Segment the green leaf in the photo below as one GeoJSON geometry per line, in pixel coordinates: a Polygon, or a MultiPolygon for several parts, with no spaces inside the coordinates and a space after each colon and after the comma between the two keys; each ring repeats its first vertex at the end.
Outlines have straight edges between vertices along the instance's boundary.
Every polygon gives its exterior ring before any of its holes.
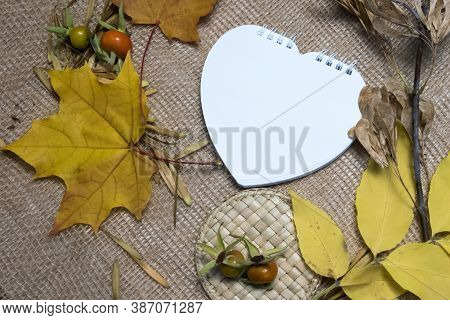
{"type": "Polygon", "coordinates": [[[118,31],[115,27],[99,19],[97,19],[99,24],[104,28],[108,30],[116,30],[118,31]]]}
{"type": "Polygon", "coordinates": [[[216,246],[218,250],[223,251],[225,250],[225,246],[222,235],[221,236],[221,231],[222,225],[219,225],[218,232],[217,230],[216,237],[216,246]]]}
{"type": "Polygon", "coordinates": [[[124,17],[123,8],[123,2],[121,2],[119,8],[118,28],[119,31],[124,32],[125,32],[126,28],[126,21],[124,17]]]}
{"type": "Polygon", "coordinates": [[[297,233],[297,238],[302,255],[309,267],[317,273],[323,276],[337,279],[343,275],[348,270],[349,262],[349,257],[342,232],[328,214],[309,201],[297,195],[294,191],[290,190],[289,193],[292,199],[293,215],[297,233]]]}
{"type": "Polygon", "coordinates": [[[74,27],[73,26],[73,17],[69,9],[67,8],[66,7],[63,11],[64,23],[65,27],[70,28],[74,27]]]}
{"type": "Polygon", "coordinates": [[[348,297],[354,300],[389,300],[394,299],[406,292],[403,288],[398,285],[381,264],[370,264],[360,267],[356,267],[350,270],[343,278],[340,283],[341,287],[348,297]]]}
{"type": "Polygon", "coordinates": [[[239,269],[240,268],[252,265],[253,263],[250,261],[245,260],[241,261],[237,261],[229,258],[228,256],[223,262],[223,264],[224,264],[231,267],[239,269]]]}
{"type": "Polygon", "coordinates": [[[65,28],[61,27],[51,26],[45,28],[47,31],[51,32],[63,37],[67,37],[69,34],[69,30],[65,28]]]}
{"type": "Polygon", "coordinates": [[[210,271],[214,268],[216,267],[216,262],[213,260],[203,266],[199,272],[199,276],[203,277],[204,276],[210,271]]]}
{"type": "Polygon", "coordinates": [[[279,248],[275,248],[267,250],[263,252],[263,256],[278,256],[284,254],[284,252],[288,249],[287,245],[286,247],[279,248]]]}
{"type": "Polygon", "coordinates": [[[240,237],[232,236],[238,239],[236,240],[229,245],[225,248],[225,251],[228,252],[233,249],[236,245],[243,241],[245,239],[242,237],[240,237]]]}
{"type": "Polygon", "coordinates": [[[398,284],[422,299],[450,299],[450,257],[442,248],[436,245],[427,243],[411,243],[402,246],[393,251],[382,263],[382,264],[398,284]]]}
{"type": "Polygon", "coordinates": [[[397,151],[396,155],[398,164],[398,172],[393,163],[387,168],[383,168],[377,165],[374,160],[370,159],[368,167],[364,173],[360,184],[356,192],[356,198],[357,220],[359,229],[364,240],[375,256],[379,253],[393,248],[402,241],[412,221],[414,204],[411,198],[415,196],[415,186],[413,177],[411,145],[408,134],[402,126],[397,125],[398,135],[397,151]],[[397,174],[399,173],[403,181],[403,185],[397,174]],[[404,184],[410,192],[405,189],[404,184]]]}
{"type": "Polygon", "coordinates": [[[243,237],[239,237],[235,235],[232,235],[232,237],[241,239],[240,240],[240,241],[244,241],[244,243],[246,247],[251,258],[252,258],[261,254],[259,248],[255,245],[248,239],[244,236],[243,237]]]}
{"type": "Polygon", "coordinates": [[[198,245],[201,250],[205,253],[209,255],[212,259],[217,259],[218,256],[220,252],[217,249],[202,243],[199,243],[198,245]]]}
{"type": "Polygon", "coordinates": [[[434,235],[440,232],[450,231],[450,156],[449,152],[439,165],[432,179],[430,187],[428,202],[430,219],[430,223],[433,235],[434,235]]]}

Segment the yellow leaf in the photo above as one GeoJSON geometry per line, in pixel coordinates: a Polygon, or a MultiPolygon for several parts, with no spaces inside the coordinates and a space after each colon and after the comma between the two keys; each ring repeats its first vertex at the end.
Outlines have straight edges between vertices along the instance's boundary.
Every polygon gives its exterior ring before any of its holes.
{"type": "MultiPolygon", "coordinates": [[[[121,72],[111,84],[103,84],[99,83],[87,64],[82,68],[50,72],[51,82],[60,99],[60,108],[59,113],[48,118],[34,121],[32,127],[23,137],[4,148],[15,153],[36,168],[36,178],[46,177],[54,175],[63,179],[67,187],[61,206],[54,223],[52,235],[75,224],[88,224],[97,232],[102,222],[108,217],[111,210],[116,207],[125,207],[139,219],[150,198],[151,191],[150,178],[157,169],[155,163],[136,152],[134,146],[146,129],[141,120],[139,98],[140,94],[139,79],[128,55],[125,61],[121,72]]],[[[144,119],[150,111],[146,105],[146,98],[143,94],[144,119]]]]}
{"type": "Polygon", "coordinates": [[[425,243],[411,243],[402,246],[393,251],[382,263],[387,270],[397,283],[405,289],[413,293],[422,299],[450,299],[450,258],[445,251],[437,245],[425,243]]]}
{"type": "Polygon", "coordinates": [[[114,4],[119,5],[122,1],[124,5],[124,12],[132,18],[132,22],[136,24],[157,24],[168,39],[176,38],[184,42],[195,42],[200,40],[197,30],[197,26],[200,17],[208,15],[212,11],[217,0],[111,0],[114,4]]]}
{"type": "Polygon", "coordinates": [[[447,253],[449,256],[450,254],[450,234],[436,241],[447,253]]]}
{"type": "Polygon", "coordinates": [[[370,158],[368,167],[364,173],[360,184],[357,189],[356,197],[357,220],[359,229],[364,240],[374,255],[393,248],[402,240],[408,230],[413,218],[413,211],[414,205],[412,199],[415,194],[415,186],[413,176],[411,148],[411,144],[408,135],[403,127],[398,125],[398,136],[397,151],[398,171],[393,163],[387,168],[383,168],[379,166],[370,158]],[[398,172],[403,181],[404,186],[398,176],[398,172]],[[409,190],[409,194],[406,190],[405,186],[409,190]]]}
{"type": "Polygon", "coordinates": [[[303,257],[310,268],[320,275],[337,279],[341,276],[348,270],[349,262],[349,257],[342,232],[330,217],[326,213],[309,201],[297,195],[294,191],[290,190],[289,193],[292,200],[294,223],[295,223],[299,245],[303,257]]]}
{"type": "Polygon", "coordinates": [[[450,231],[450,156],[449,152],[439,165],[432,179],[430,187],[428,202],[430,219],[430,223],[433,235],[434,235],[440,232],[450,231]]]}
{"type": "Polygon", "coordinates": [[[345,275],[341,281],[340,284],[347,296],[354,300],[389,300],[394,299],[406,292],[405,290],[396,283],[382,265],[378,264],[370,264],[368,265],[354,268],[345,275]]]}

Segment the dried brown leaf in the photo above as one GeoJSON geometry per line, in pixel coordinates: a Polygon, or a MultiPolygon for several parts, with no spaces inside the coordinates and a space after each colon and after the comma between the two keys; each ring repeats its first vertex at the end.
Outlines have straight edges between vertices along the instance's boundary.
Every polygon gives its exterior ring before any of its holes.
{"type": "Polygon", "coordinates": [[[389,0],[364,0],[364,5],[366,9],[374,15],[383,18],[388,21],[397,24],[408,24],[409,20],[408,16],[404,14],[402,10],[393,1],[389,0]]]}
{"type": "Polygon", "coordinates": [[[426,98],[421,97],[420,99],[419,106],[421,119],[420,117],[420,124],[423,137],[421,138],[425,138],[428,134],[431,126],[434,119],[434,105],[432,101],[426,98]]]}
{"type": "Polygon", "coordinates": [[[372,24],[374,29],[380,34],[387,36],[393,37],[408,36],[409,34],[398,28],[396,28],[385,19],[378,16],[374,16],[372,19],[372,24]]]}
{"type": "Polygon", "coordinates": [[[112,277],[112,296],[113,300],[120,300],[120,270],[119,261],[116,259],[115,259],[113,264],[112,277]]]}
{"type": "Polygon", "coordinates": [[[389,94],[386,88],[381,88],[366,86],[361,92],[359,98],[359,107],[361,112],[362,118],[357,124],[354,129],[354,133],[356,137],[374,160],[382,167],[386,167],[389,163],[387,159],[390,158],[395,160],[395,152],[396,130],[395,122],[396,120],[396,111],[393,105],[390,105],[389,94]]]}
{"type": "Polygon", "coordinates": [[[376,136],[370,128],[370,122],[366,119],[360,119],[355,127],[355,131],[356,137],[369,154],[380,166],[384,167],[388,166],[388,162],[384,153],[376,136]]]}
{"type": "Polygon", "coordinates": [[[374,33],[375,31],[372,24],[370,16],[369,17],[370,14],[366,9],[364,5],[364,0],[338,0],[338,3],[342,5],[345,9],[357,17],[360,21],[362,25],[366,30],[366,31],[370,33],[374,33]]]}
{"type": "MultiPolygon", "coordinates": [[[[412,107],[409,93],[407,91],[401,82],[393,78],[387,81],[385,85],[390,95],[390,101],[394,106],[396,110],[396,118],[403,124],[407,131],[411,137],[412,123],[412,107]]],[[[434,106],[432,101],[422,96],[421,95],[419,104],[420,114],[420,132],[423,138],[425,138],[434,119],[434,106]]]]}
{"type": "Polygon", "coordinates": [[[408,14],[403,11],[403,9],[394,2],[390,0],[337,0],[341,5],[358,18],[365,29],[377,39],[383,47],[389,47],[388,37],[394,37],[405,36],[407,37],[419,35],[418,34],[408,14]]]}
{"type": "Polygon", "coordinates": [[[429,2],[429,12],[426,16],[423,10],[424,0],[415,0],[415,7],[423,24],[426,26],[430,33],[433,44],[439,44],[450,32],[450,0],[436,0],[426,1],[429,2]]]}
{"type": "MultiPolygon", "coordinates": [[[[362,118],[349,132],[349,136],[357,138],[372,158],[382,167],[388,166],[389,162],[388,159],[396,160],[396,152],[395,148],[397,140],[397,131],[396,121],[400,121],[411,136],[412,118],[412,110],[410,96],[408,92],[401,82],[391,78],[381,88],[367,86],[361,90],[359,101],[359,107],[361,112],[362,118]]],[[[420,108],[420,132],[422,142],[428,132],[434,116],[434,110],[433,103],[429,100],[421,97],[419,108],[420,108]]]]}

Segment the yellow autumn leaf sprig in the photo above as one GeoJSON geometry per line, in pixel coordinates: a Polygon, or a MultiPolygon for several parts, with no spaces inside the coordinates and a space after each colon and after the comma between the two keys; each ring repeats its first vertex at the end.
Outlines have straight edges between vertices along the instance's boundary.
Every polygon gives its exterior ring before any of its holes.
{"type": "Polygon", "coordinates": [[[365,242],[370,249],[372,258],[364,259],[370,263],[350,264],[343,234],[328,214],[309,201],[290,191],[292,201],[294,221],[300,250],[305,261],[312,270],[322,276],[334,279],[334,283],[317,294],[313,298],[326,298],[332,294],[340,296],[335,290],[341,289],[350,299],[394,299],[408,291],[423,299],[450,299],[450,206],[450,202],[445,200],[450,199],[450,154],[441,162],[432,179],[429,196],[430,223],[433,239],[427,243],[411,243],[398,246],[405,236],[411,224],[414,212],[414,186],[410,139],[402,125],[398,124],[398,139],[396,151],[396,162],[386,168],[381,168],[371,159],[356,193],[356,206],[358,227],[365,242]]]}

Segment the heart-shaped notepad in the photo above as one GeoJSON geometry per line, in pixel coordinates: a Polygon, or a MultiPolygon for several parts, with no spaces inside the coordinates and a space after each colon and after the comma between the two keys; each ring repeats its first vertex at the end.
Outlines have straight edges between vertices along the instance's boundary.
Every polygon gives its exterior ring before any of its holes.
{"type": "Polygon", "coordinates": [[[201,83],[201,99],[204,118],[212,141],[220,157],[238,184],[244,187],[271,185],[301,177],[319,169],[333,161],[349,147],[353,140],[348,137],[347,132],[359,119],[358,96],[365,83],[359,73],[350,66],[322,53],[313,52],[301,55],[292,40],[266,28],[252,25],[245,25],[231,30],[222,36],[211,49],[204,66],[201,83]]]}

